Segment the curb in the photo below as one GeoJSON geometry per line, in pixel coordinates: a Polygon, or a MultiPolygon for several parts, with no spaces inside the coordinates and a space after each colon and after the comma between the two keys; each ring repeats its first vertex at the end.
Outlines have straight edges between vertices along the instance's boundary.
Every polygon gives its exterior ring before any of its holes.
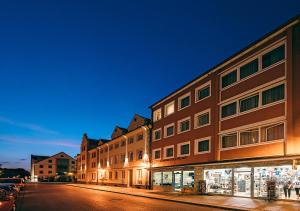
{"type": "Polygon", "coordinates": [[[184,201],[176,200],[174,199],[160,198],[149,196],[142,195],[129,193],[124,193],[110,190],[106,190],[89,187],[85,187],[69,184],[66,185],[71,186],[79,188],[94,190],[98,191],[114,193],[126,195],[141,197],[152,199],[167,201],[171,202],[175,202],[185,204],[200,206],[204,206],[208,207],[228,210],[245,211],[254,210],[252,209],[243,208],[233,207],[229,207],[218,205],[209,204],[203,203],[199,203],[184,201]]]}

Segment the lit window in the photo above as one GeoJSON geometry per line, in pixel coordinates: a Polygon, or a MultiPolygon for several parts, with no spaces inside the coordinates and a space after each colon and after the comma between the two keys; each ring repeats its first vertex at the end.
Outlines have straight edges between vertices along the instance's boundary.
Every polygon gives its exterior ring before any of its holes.
{"type": "Polygon", "coordinates": [[[154,111],[153,114],[153,120],[154,122],[160,120],[162,117],[161,109],[158,109],[154,111]]]}
{"type": "Polygon", "coordinates": [[[165,116],[167,116],[173,114],[175,110],[175,104],[173,100],[172,102],[166,105],[165,106],[165,116]]]}

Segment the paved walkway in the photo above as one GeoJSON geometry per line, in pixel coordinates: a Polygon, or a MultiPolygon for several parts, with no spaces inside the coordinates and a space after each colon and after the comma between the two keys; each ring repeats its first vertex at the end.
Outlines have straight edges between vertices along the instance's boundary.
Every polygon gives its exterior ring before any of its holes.
{"type": "Polygon", "coordinates": [[[254,210],[277,211],[300,211],[300,201],[285,201],[281,200],[269,202],[262,200],[256,199],[235,197],[217,196],[205,196],[188,194],[174,193],[166,193],[153,190],[149,190],[130,188],[116,187],[95,185],[81,184],[67,184],[69,185],[81,188],[85,188],[97,190],[117,193],[138,196],[157,199],[171,201],[179,202],[188,204],[201,205],[218,208],[233,210],[254,210]]]}

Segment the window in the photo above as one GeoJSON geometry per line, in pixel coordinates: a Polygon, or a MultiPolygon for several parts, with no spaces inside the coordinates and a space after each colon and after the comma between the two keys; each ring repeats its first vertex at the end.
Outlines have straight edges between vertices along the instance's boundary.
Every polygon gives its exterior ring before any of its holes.
{"type": "Polygon", "coordinates": [[[121,147],[125,146],[125,141],[121,141],[121,147]]]}
{"type": "Polygon", "coordinates": [[[164,129],[164,137],[166,138],[174,135],[174,132],[175,124],[173,123],[170,124],[165,126],[164,129]]]}
{"type": "Polygon", "coordinates": [[[121,154],[121,162],[124,163],[125,161],[125,154],[121,154]]]}
{"type": "Polygon", "coordinates": [[[43,168],[43,165],[39,165],[39,168],[43,168]]]}
{"type": "Polygon", "coordinates": [[[222,88],[224,88],[236,82],[237,80],[237,71],[235,70],[222,77],[222,88]]]}
{"type": "Polygon", "coordinates": [[[195,140],[195,154],[200,154],[210,152],[210,137],[206,138],[204,138],[199,140],[195,140]]]}
{"type": "Polygon", "coordinates": [[[118,156],[116,154],[114,157],[114,164],[117,164],[118,162],[118,156]]]}
{"type": "Polygon", "coordinates": [[[178,148],[177,153],[178,151],[177,156],[179,157],[183,156],[187,156],[190,155],[190,142],[183,142],[185,143],[181,143],[176,146],[178,146],[177,150],[178,148]]]}
{"type": "Polygon", "coordinates": [[[161,108],[156,110],[153,112],[153,120],[154,122],[160,120],[162,117],[161,108]]]}
{"type": "Polygon", "coordinates": [[[117,181],[118,177],[118,173],[119,172],[115,171],[115,178],[117,181]]]}
{"type": "Polygon", "coordinates": [[[259,96],[257,93],[257,95],[246,98],[239,101],[240,107],[240,112],[244,112],[258,107],[259,101],[259,96]]]}
{"type": "Polygon", "coordinates": [[[132,144],[134,142],[134,138],[132,137],[128,139],[128,144],[132,144]]]}
{"type": "Polygon", "coordinates": [[[138,158],[136,159],[141,160],[142,160],[143,156],[143,152],[144,151],[140,150],[138,152],[138,158]]]}
{"type": "Polygon", "coordinates": [[[234,134],[223,135],[221,140],[222,142],[221,144],[222,148],[226,148],[233,147],[237,146],[237,135],[236,133],[232,133],[234,134]]]}
{"type": "Polygon", "coordinates": [[[257,72],[258,70],[258,59],[255,59],[255,60],[241,67],[240,68],[240,79],[246,78],[247,77],[257,72]]]}
{"type": "Polygon", "coordinates": [[[167,116],[173,114],[175,111],[175,104],[173,100],[172,102],[171,102],[166,105],[165,106],[165,116],[167,116]]]}
{"type": "Polygon", "coordinates": [[[137,184],[140,185],[142,184],[142,169],[137,169],[137,184]]]}
{"type": "Polygon", "coordinates": [[[52,165],[48,165],[48,168],[52,168],[52,165]]]}
{"type": "Polygon", "coordinates": [[[210,109],[209,109],[207,110],[206,110],[195,115],[194,123],[194,127],[197,128],[199,128],[210,124],[210,109]]]}
{"type": "Polygon", "coordinates": [[[39,171],[40,174],[43,174],[43,171],[39,171]]]}
{"type": "Polygon", "coordinates": [[[49,163],[52,163],[52,160],[48,160],[49,163]]]}
{"type": "Polygon", "coordinates": [[[195,92],[196,102],[204,99],[210,96],[211,92],[210,94],[211,91],[210,90],[210,82],[207,83],[195,89],[197,90],[195,92]]]}
{"type": "Polygon", "coordinates": [[[109,151],[113,150],[113,145],[110,145],[109,147],[109,151]]]}
{"type": "Polygon", "coordinates": [[[240,132],[240,145],[245,145],[258,143],[259,141],[259,133],[258,129],[253,129],[255,130],[244,131],[240,132]]]}
{"type": "Polygon", "coordinates": [[[155,149],[157,150],[153,150],[154,159],[156,160],[160,160],[161,156],[161,149],[155,149]]]}
{"type": "Polygon", "coordinates": [[[178,133],[180,133],[185,132],[190,130],[190,117],[188,117],[179,121],[178,122],[178,133]]]}
{"type": "Polygon", "coordinates": [[[133,162],[134,156],[133,152],[129,152],[129,159],[130,163],[132,160],[133,162]]]}
{"type": "Polygon", "coordinates": [[[281,46],[269,52],[262,56],[262,68],[265,68],[271,66],[271,65],[276,63],[284,59],[285,57],[285,49],[284,45],[281,46]]]}
{"type": "Polygon", "coordinates": [[[168,172],[163,172],[163,185],[172,185],[173,181],[172,177],[173,179],[173,176],[172,171],[168,172]]]}
{"type": "Polygon", "coordinates": [[[173,158],[174,156],[174,145],[170,146],[168,146],[164,148],[164,157],[167,158],[173,158]]]}
{"type": "Polygon", "coordinates": [[[284,84],[282,84],[280,85],[275,87],[262,92],[262,105],[264,105],[275,102],[281,100],[285,98],[284,89],[284,84]]]}
{"type": "Polygon", "coordinates": [[[229,117],[227,116],[235,115],[237,111],[236,110],[236,104],[238,103],[234,102],[227,105],[223,106],[222,105],[221,114],[222,118],[229,117]]]}
{"type": "Polygon", "coordinates": [[[112,179],[112,172],[110,170],[109,175],[109,179],[112,179]]]}
{"type": "Polygon", "coordinates": [[[139,134],[137,137],[137,141],[143,140],[143,134],[139,134]]]}
{"type": "Polygon", "coordinates": [[[119,143],[116,143],[114,146],[115,149],[119,148],[119,143]]]}
{"type": "Polygon", "coordinates": [[[71,161],[72,164],[75,164],[75,161],[71,161]]]}
{"type": "Polygon", "coordinates": [[[154,172],[153,175],[153,185],[156,186],[160,186],[162,183],[162,172],[154,172]]]}
{"type": "Polygon", "coordinates": [[[161,129],[156,129],[158,130],[154,130],[153,133],[154,141],[160,140],[161,138],[161,129]]]}
{"type": "Polygon", "coordinates": [[[178,102],[179,110],[183,109],[189,106],[190,104],[190,93],[186,94],[182,96],[178,99],[178,102]]]}
{"type": "Polygon", "coordinates": [[[125,170],[122,170],[122,179],[125,179],[125,170]]]}
{"type": "Polygon", "coordinates": [[[52,171],[48,171],[48,174],[52,174],[52,171]]]}
{"type": "Polygon", "coordinates": [[[264,142],[280,140],[284,139],[284,123],[280,123],[278,124],[270,125],[262,128],[261,131],[261,136],[262,134],[261,141],[264,142]]]}

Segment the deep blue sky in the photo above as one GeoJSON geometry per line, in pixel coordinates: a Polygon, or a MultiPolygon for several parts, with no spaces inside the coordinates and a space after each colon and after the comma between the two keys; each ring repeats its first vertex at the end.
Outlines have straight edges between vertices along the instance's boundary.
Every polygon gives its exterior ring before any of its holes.
{"type": "Polygon", "coordinates": [[[29,168],[29,154],[51,155],[63,150],[73,156],[79,151],[82,134],[86,132],[93,138],[109,138],[116,123],[126,128],[134,113],[150,116],[148,106],[187,82],[286,21],[300,12],[300,1],[236,1],[176,1],[172,0],[124,1],[65,1],[61,0],[55,1],[11,1],[7,0],[0,3],[0,132],[0,162],[6,167],[21,167],[29,168]]]}

